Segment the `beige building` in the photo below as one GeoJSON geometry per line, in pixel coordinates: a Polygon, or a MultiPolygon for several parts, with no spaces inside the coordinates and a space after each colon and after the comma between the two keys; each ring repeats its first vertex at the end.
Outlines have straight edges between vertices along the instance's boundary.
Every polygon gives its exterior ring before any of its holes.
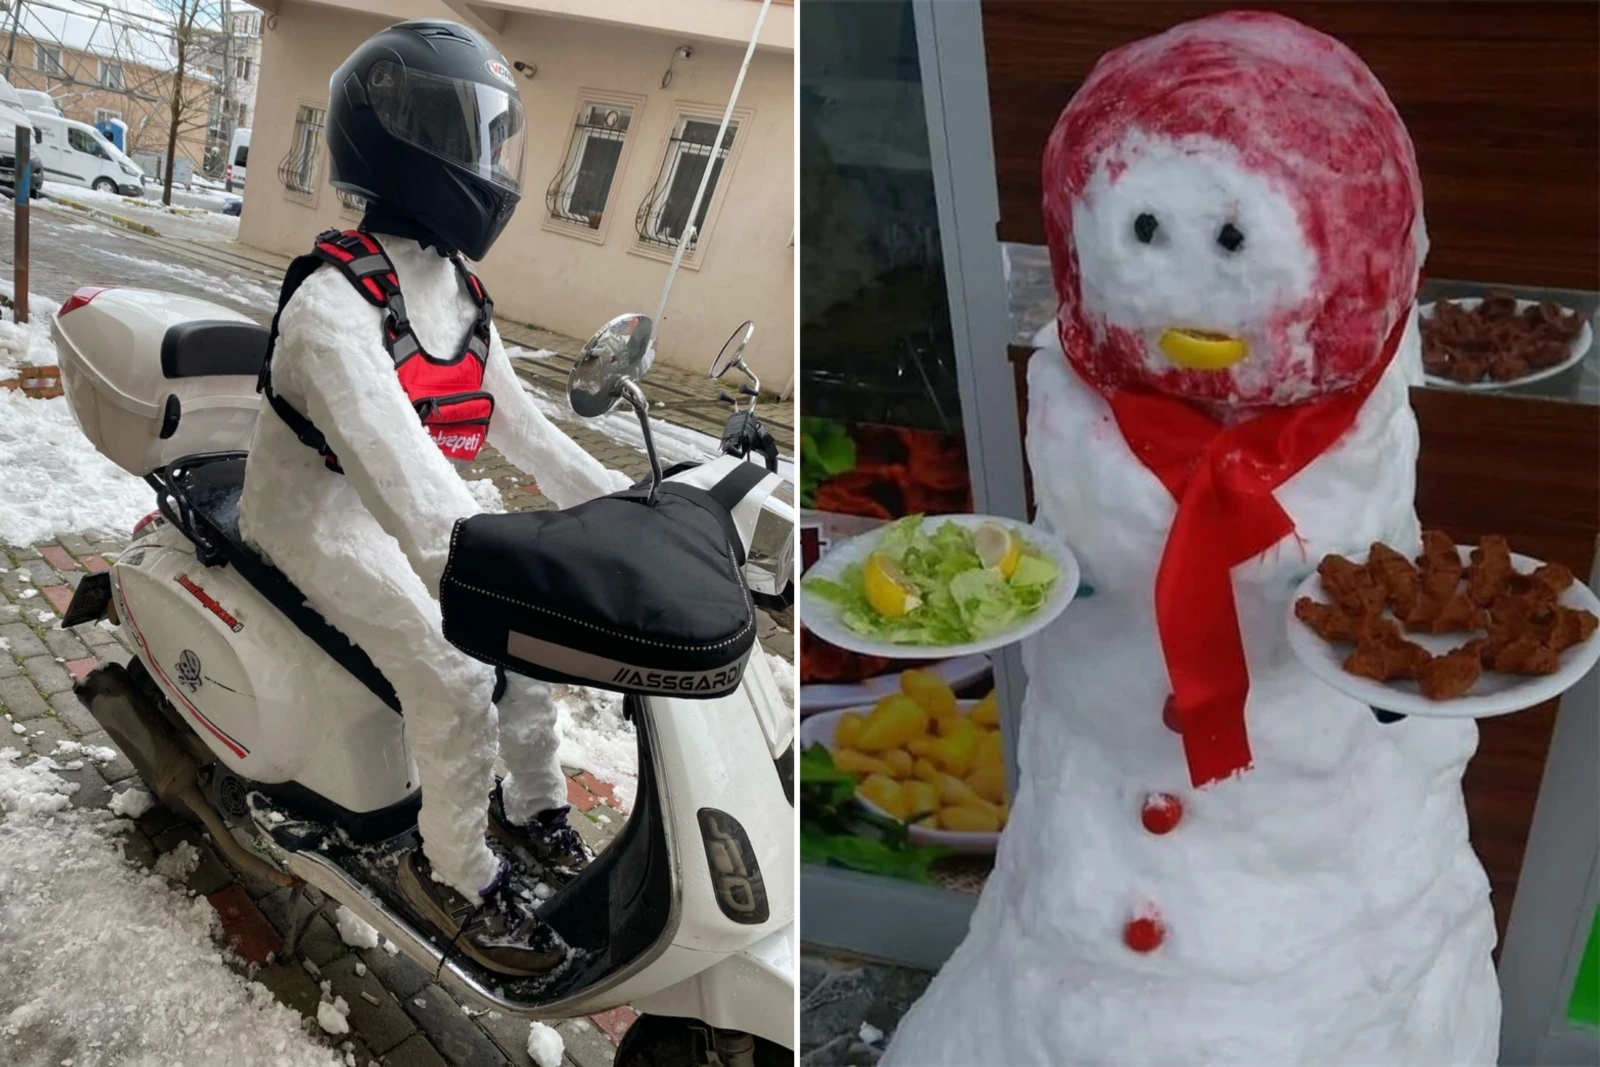
{"type": "MultiPolygon", "coordinates": [[[[19,33],[12,51],[9,79],[16,88],[41,90],[49,93],[66,118],[92,124],[115,118],[127,123],[128,153],[148,151],[165,155],[171,118],[172,70],[136,62],[140,52],[125,44],[134,34],[130,30],[121,40],[114,39],[104,55],[72,47],[55,35],[30,39],[19,33]]],[[[175,151],[199,166],[203,160],[206,138],[203,107],[212,90],[208,77],[186,78],[183,99],[201,101],[201,113],[186,112],[175,151]]]]}
{"type": "Polygon", "coordinates": [[[523,201],[509,227],[480,268],[500,315],[579,338],[622,311],[653,313],[700,176],[711,161],[714,180],[700,234],[679,272],[659,333],[658,356],[677,366],[703,371],[729,334],[746,318],[758,324],[746,357],[767,388],[789,393],[794,380],[794,57],[796,26],[793,3],[772,4],[724,143],[714,150],[715,133],[761,5],[751,0],[255,0],[268,16],[264,22],[260,87],[252,130],[252,165],[239,239],[285,255],[301,253],[324,227],[353,224],[360,214],[329,186],[322,131],[330,74],[357,44],[386,24],[407,18],[444,17],[469,23],[486,35],[516,68],[528,125],[523,201]]]}

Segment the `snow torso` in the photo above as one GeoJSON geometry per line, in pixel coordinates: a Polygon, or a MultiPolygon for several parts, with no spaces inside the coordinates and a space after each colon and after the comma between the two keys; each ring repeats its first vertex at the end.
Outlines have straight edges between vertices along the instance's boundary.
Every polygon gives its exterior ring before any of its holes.
{"type": "MultiPolygon", "coordinates": [[[[399,522],[381,521],[385,529],[404,527],[413,533],[418,545],[405,547],[414,564],[436,558],[441,570],[454,520],[481,510],[450,463],[439,453],[415,414],[381,340],[382,312],[362,298],[342,275],[325,266],[304,280],[284,312],[273,364],[273,389],[327,434],[332,415],[316,413],[323,404],[335,406],[338,432],[354,441],[363,453],[409,460],[400,479],[383,478],[379,495],[392,504],[399,522]],[[325,370],[328,347],[337,347],[343,381],[329,384],[325,370]],[[418,443],[425,442],[437,458],[421,461],[418,443]]],[[[271,539],[257,536],[259,525],[279,516],[292,523],[298,515],[365,507],[350,479],[362,474],[348,463],[349,477],[329,471],[315,451],[300,442],[281,418],[264,411],[250,452],[241,509],[241,529],[248,540],[260,544],[271,539]]],[[[458,352],[476,311],[450,261],[410,240],[378,237],[395,268],[417,338],[428,352],[458,352]]]]}
{"type": "Polygon", "coordinates": [[[1019,744],[1022,785],[968,937],[903,1024],[886,1064],[1050,1064],[1422,1067],[1494,1063],[1498,1039],[1498,991],[1489,956],[1495,936],[1486,878],[1469,846],[1459,778],[1477,743],[1472,721],[1410,718],[1391,725],[1305,673],[1287,647],[1284,622],[1293,590],[1325,553],[1359,551],[1375,540],[1409,546],[1420,534],[1412,504],[1418,431],[1405,394],[1418,357],[1415,326],[1348,435],[1276,493],[1299,533],[1233,573],[1251,683],[1246,715],[1255,764],[1246,774],[1202,790],[1190,789],[1180,738],[1161,723],[1168,687],[1153,611],[1153,578],[1176,505],[1127,448],[1105,402],[1070,370],[1056,345],[1035,354],[1030,373],[1029,456],[1041,524],[1073,546],[1092,591],[1022,649],[1028,680],[1019,744]],[[1175,830],[1158,836],[1140,826],[1141,804],[1150,792],[1178,796],[1184,811],[1175,830]],[[1123,924],[1147,908],[1162,917],[1166,940],[1154,952],[1138,954],[1123,944],[1123,924]]]}

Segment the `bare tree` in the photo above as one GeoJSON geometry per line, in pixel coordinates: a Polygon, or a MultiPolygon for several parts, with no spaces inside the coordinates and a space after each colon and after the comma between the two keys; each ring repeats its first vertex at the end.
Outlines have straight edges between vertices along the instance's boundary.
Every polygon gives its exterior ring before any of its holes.
{"type": "MultiPolygon", "coordinates": [[[[170,206],[172,194],[173,166],[180,129],[186,124],[194,129],[193,116],[197,110],[203,126],[209,119],[211,87],[208,80],[192,87],[187,84],[190,61],[203,44],[197,26],[203,8],[208,6],[204,0],[172,0],[175,6],[173,32],[175,63],[171,78],[168,112],[170,117],[163,182],[162,204],[170,206]]],[[[221,32],[228,32],[224,25],[221,32]]]]}

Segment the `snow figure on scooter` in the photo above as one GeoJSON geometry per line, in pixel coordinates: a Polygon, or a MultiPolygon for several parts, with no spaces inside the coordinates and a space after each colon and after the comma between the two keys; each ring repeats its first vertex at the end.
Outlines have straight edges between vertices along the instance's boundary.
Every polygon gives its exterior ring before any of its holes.
{"type": "Polygon", "coordinates": [[[454,521],[481,511],[450,461],[469,461],[487,439],[563,507],[628,486],[628,478],[602,467],[548,421],[522,390],[491,320],[493,302],[462,259],[481,260],[505,227],[520,196],[524,123],[516,85],[498,51],[472,30],[448,21],[418,21],[393,25],[361,45],[334,74],[326,127],[333,186],[365,198],[369,207],[358,230],[320,235],[314,252],[291,265],[274,325],[275,342],[262,375],[263,392],[277,415],[263,413],[248,460],[239,517],[242,534],[305,594],[314,609],[364,651],[396,691],[423,796],[419,827],[424,847],[403,857],[397,880],[410,905],[460,951],[501,974],[547,971],[565,958],[560,945],[532,944],[527,920],[496,899],[507,869],[485,841],[486,827],[513,849],[521,845],[559,882],[587,862],[587,852],[566,822],[565,779],[556,757],[559,739],[548,685],[513,675],[500,697],[493,669],[458,652],[442,636],[438,590],[454,521]],[[497,790],[493,775],[497,738],[511,774],[497,790]]]}
{"type": "Polygon", "coordinates": [[[1075,548],[1093,591],[1022,649],[1029,682],[1020,727],[1021,788],[969,935],[901,1025],[885,1064],[1486,1065],[1497,1057],[1499,997],[1490,954],[1496,936],[1485,876],[1469,845],[1459,777],[1477,742],[1470,720],[1386,718],[1315,680],[1289,652],[1284,623],[1293,588],[1323,554],[1418,539],[1413,500],[1417,431],[1406,388],[1421,377],[1414,302],[1426,241],[1414,148],[1373,73],[1343,44],[1276,14],[1227,13],[1188,23],[1104,56],[1062,114],[1044,154],[1045,219],[1059,299],[1058,336],[1032,359],[1027,444],[1040,520],[1075,548]]]}

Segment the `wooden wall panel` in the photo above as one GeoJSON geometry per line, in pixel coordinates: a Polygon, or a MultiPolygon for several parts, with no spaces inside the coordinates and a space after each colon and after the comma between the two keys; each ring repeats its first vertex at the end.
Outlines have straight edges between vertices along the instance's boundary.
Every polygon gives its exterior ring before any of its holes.
{"type": "MultiPolygon", "coordinates": [[[[1374,2],[1266,2],[1242,6],[1278,10],[1342,40],[1362,57],[1385,85],[1416,142],[1433,245],[1426,269],[1432,277],[1600,290],[1600,4],[1581,2],[1374,2]]],[[[983,21],[1001,208],[1000,235],[1006,240],[1042,245],[1040,154],[1057,116],[1098,57],[1111,48],[1238,3],[1106,0],[983,0],[983,21]]]]}
{"type": "MultiPolygon", "coordinates": [[[[1444,529],[1460,542],[1472,542],[1485,533],[1504,533],[1518,552],[1564,563],[1584,580],[1591,572],[1600,531],[1600,408],[1570,403],[1413,389],[1412,402],[1420,428],[1417,505],[1424,527],[1444,529]]],[[[1558,706],[1556,700],[1514,715],[1481,720],[1478,752],[1466,770],[1463,785],[1473,845],[1489,877],[1498,932],[1504,938],[1558,706]]],[[[1020,413],[1019,426],[1027,427],[1026,364],[1033,349],[1013,345],[1009,350],[1020,413]]],[[[1033,508],[1030,479],[1028,509],[1033,508]]]]}

